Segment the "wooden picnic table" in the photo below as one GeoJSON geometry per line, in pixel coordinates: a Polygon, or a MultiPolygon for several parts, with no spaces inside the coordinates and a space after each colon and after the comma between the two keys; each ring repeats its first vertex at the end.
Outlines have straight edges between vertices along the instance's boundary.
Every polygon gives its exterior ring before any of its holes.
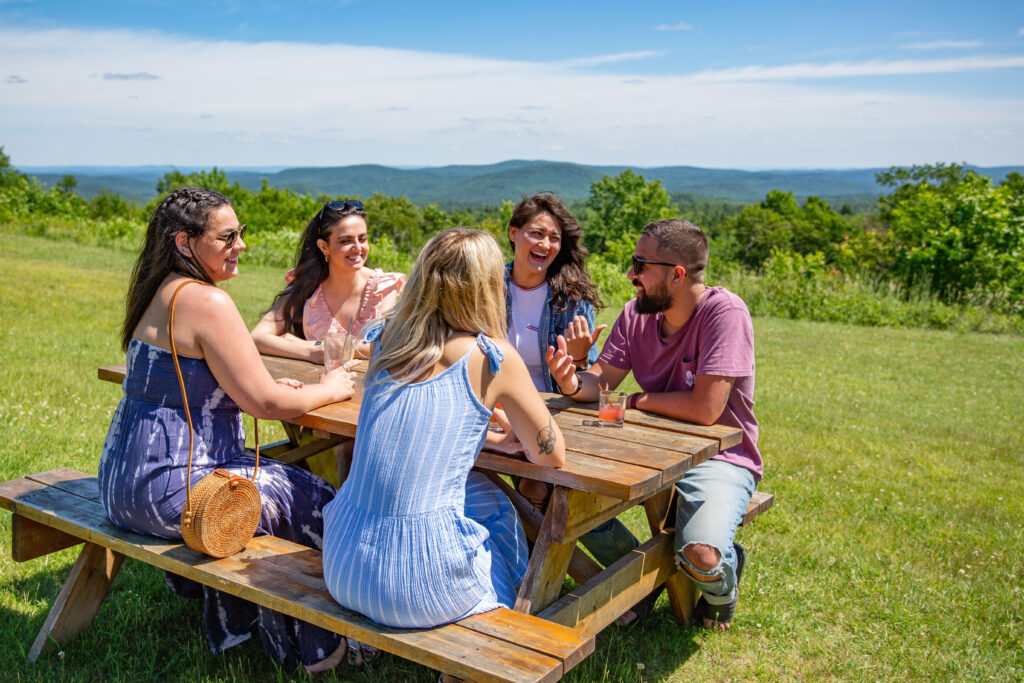
{"type": "MultiPolygon", "coordinates": [[[[542,394],[566,441],[566,461],[562,469],[536,465],[523,458],[484,451],[477,459],[476,467],[487,474],[512,500],[534,545],[524,580],[520,586],[515,610],[596,634],[660,584],[667,583],[673,613],[680,622],[688,623],[693,605],[693,586],[675,567],[672,494],[675,484],[691,468],[741,440],[741,429],[721,425],[703,426],[627,409],[624,428],[585,425],[597,417],[597,405],[578,403],[557,394],[542,394]],[[639,504],[644,507],[652,538],[624,557],[603,569],[577,546],[577,540],[587,532],[639,504]],[[552,483],[553,491],[544,513],[536,509],[498,475],[516,475],[552,483]],[[558,599],[567,572],[580,586],[558,599]]],[[[290,441],[260,452],[292,463],[356,434],[362,391],[361,381],[353,399],[324,406],[283,423],[290,441]],[[320,438],[311,443],[300,443],[295,426],[311,427],[320,438]]],[[[308,362],[264,355],[262,359],[273,377],[315,383],[323,367],[308,362]]],[[[124,364],[98,368],[99,379],[120,383],[126,374],[124,364]]]]}

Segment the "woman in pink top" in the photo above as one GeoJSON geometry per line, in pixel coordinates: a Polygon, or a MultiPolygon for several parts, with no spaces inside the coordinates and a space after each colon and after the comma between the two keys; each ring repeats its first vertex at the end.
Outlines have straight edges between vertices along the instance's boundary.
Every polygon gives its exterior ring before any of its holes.
{"type": "MultiPolygon", "coordinates": [[[[328,332],[345,332],[351,319],[351,334],[359,335],[364,325],[394,306],[406,280],[406,275],[369,268],[365,265],[369,249],[367,233],[366,211],[359,200],[326,202],[306,227],[298,254],[297,263],[285,287],[277,296],[272,306],[252,331],[251,335],[259,351],[264,354],[294,358],[320,364],[324,362],[322,341],[328,332]]],[[[328,451],[307,459],[310,470],[338,487],[347,471],[352,445],[350,440],[337,448],[337,461],[328,451]]]]}
{"type": "Polygon", "coordinates": [[[358,335],[367,322],[378,317],[395,304],[406,280],[406,275],[369,268],[365,265],[369,249],[366,216],[362,203],[356,200],[326,202],[306,227],[300,247],[296,266],[287,285],[277,296],[271,308],[252,331],[252,337],[261,353],[323,363],[322,340],[328,332],[345,332],[351,321],[351,334],[358,335]]]}

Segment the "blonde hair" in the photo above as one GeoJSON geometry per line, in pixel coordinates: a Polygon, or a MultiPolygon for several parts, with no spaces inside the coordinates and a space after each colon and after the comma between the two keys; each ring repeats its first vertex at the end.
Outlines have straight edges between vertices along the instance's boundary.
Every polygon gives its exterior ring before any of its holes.
{"type": "Polygon", "coordinates": [[[480,333],[503,340],[507,337],[504,289],[504,266],[501,252],[494,238],[488,233],[457,227],[436,234],[420,252],[397,305],[378,324],[385,326],[378,342],[378,352],[367,370],[367,377],[374,378],[381,369],[387,369],[392,379],[402,385],[424,379],[440,358],[445,342],[453,332],[480,333]]]}

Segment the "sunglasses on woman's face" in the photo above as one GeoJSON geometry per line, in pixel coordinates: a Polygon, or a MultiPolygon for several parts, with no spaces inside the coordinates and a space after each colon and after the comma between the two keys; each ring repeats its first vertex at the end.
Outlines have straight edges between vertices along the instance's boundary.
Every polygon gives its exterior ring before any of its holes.
{"type": "Polygon", "coordinates": [[[669,266],[676,267],[678,264],[667,262],[650,261],[634,255],[632,257],[632,268],[635,275],[639,275],[647,265],[654,265],[669,266]]]}
{"type": "Polygon", "coordinates": [[[225,248],[230,249],[234,246],[237,239],[244,239],[247,228],[247,224],[242,224],[237,228],[223,235],[216,237],[216,239],[223,241],[225,245],[225,248]]]}
{"type": "Polygon", "coordinates": [[[335,211],[360,210],[365,210],[362,202],[358,200],[343,200],[339,201],[333,201],[325,202],[319,214],[319,221],[318,232],[321,236],[323,233],[323,224],[324,214],[327,209],[335,211]]]}

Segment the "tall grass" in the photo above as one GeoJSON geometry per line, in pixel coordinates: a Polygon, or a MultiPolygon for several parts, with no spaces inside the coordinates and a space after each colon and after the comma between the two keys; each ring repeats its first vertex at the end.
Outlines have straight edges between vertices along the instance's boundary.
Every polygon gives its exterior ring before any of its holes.
{"type": "MultiPolygon", "coordinates": [[[[663,596],[651,617],[634,628],[611,627],[599,636],[596,652],[566,677],[570,681],[808,680],[1021,680],[1024,676],[1024,499],[1019,491],[1024,458],[1024,418],[1018,404],[1024,382],[1024,339],[1016,336],[854,326],[755,316],[757,359],[756,409],[767,466],[761,488],[777,495],[776,506],[739,534],[749,559],[733,630],[724,636],[676,626],[663,596]]],[[[130,254],[0,231],[0,480],[63,465],[94,474],[103,438],[121,389],[96,379],[96,366],[124,361],[117,342],[130,254]]],[[[154,568],[128,560],[91,629],[45,653],[34,667],[23,659],[77,554],[70,549],[19,565],[0,551],[0,678],[20,681],[165,680],[198,681],[297,680],[306,675],[277,667],[254,641],[214,657],[206,647],[197,604],[173,597],[154,568]]],[[[282,283],[283,269],[242,264],[242,275],[225,285],[249,323],[254,323],[282,283]]],[[[431,671],[386,654],[361,671],[341,671],[326,678],[362,681],[436,681],[431,671]]],[[[0,512],[0,544],[10,540],[10,516],[0,512]]],[[[636,510],[625,521],[641,536],[646,523],[636,510]]],[[[617,311],[608,309],[600,317],[608,323],[617,311]]]]}

